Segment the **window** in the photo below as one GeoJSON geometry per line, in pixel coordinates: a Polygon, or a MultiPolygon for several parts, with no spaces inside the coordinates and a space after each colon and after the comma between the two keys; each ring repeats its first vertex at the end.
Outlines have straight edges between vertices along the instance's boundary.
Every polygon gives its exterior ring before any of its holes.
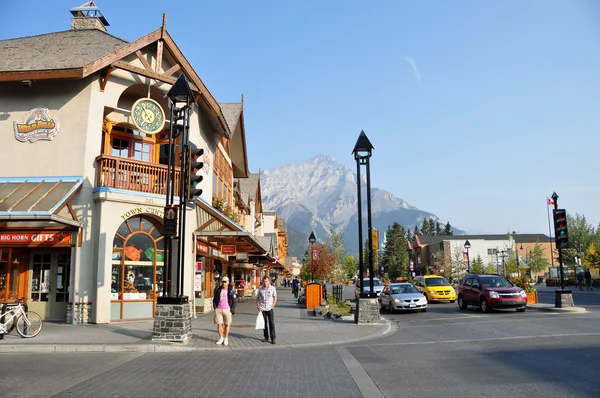
{"type": "Polygon", "coordinates": [[[44,253],[42,254],[38,253],[33,256],[33,269],[31,287],[31,297],[32,301],[43,302],[49,301],[50,287],[50,277],[51,259],[52,255],[49,253],[44,253]]]}
{"type": "Polygon", "coordinates": [[[215,153],[213,185],[213,195],[224,200],[227,206],[232,206],[231,199],[232,201],[233,173],[232,168],[225,156],[218,147],[215,153]]]}
{"type": "Polygon", "coordinates": [[[131,128],[119,125],[114,125],[110,131],[109,150],[110,155],[113,156],[136,160],[146,162],[154,162],[154,142],[155,138],[147,135],[131,128]]]}
{"type": "Polygon", "coordinates": [[[497,253],[497,249],[495,248],[493,249],[487,249],[487,254],[490,255],[496,255],[497,253]]]}

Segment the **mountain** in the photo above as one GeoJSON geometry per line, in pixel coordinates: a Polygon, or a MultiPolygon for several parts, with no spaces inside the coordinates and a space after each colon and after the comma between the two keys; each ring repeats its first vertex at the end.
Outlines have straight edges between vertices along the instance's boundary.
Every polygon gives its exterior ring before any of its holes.
{"type": "MultiPolygon", "coordinates": [[[[348,252],[356,255],[358,251],[357,201],[356,174],[345,164],[338,162],[331,156],[319,155],[298,164],[286,164],[271,170],[261,171],[261,189],[263,208],[277,211],[278,216],[283,218],[287,224],[289,245],[288,250],[289,255],[302,258],[307,247],[309,232],[314,231],[319,242],[328,242],[330,224],[333,223],[337,230],[345,226],[344,239],[347,243],[348,252]]],[[[396,221],[406,228],[412,228],[416,225],[420,226],[425,217],[446,224],[433,214],[418,209],[385,190],[371,187],[372,226],[380,231],[380,244],[387,226],[396,221]]],[[[366,185],[366,177],[361,175],[362,185],[363,227],[365,232],[367,226],[366,185]]],[[[363,240],[367,238],[364,231],[363,240]]],[[[455,233],[463,232],[455,229],[455,233]]]]}

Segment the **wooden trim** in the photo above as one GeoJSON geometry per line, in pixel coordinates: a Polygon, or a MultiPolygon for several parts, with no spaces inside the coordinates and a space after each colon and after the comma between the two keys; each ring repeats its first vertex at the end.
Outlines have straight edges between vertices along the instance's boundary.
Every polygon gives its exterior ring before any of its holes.
{"type": "MultiPolygon", "coordinates": [[[[15,202],[12,206],[7,209],[8,212],[10,212],[17,206],[27,198],[37,189],[44,184],[43,180],[37,184],[28,192],[15,202]]],[[[53,186],[54,187],[58,185],[63,181],[60,181],[53,186]]],[[[54,205],[50,207],[52,208],[54,205]]]]}
{"type": "Polygon", "coordinates": [[[34,80],[57,79],[79,79],[83,77],[83,68],[78,68],[76,69],[48,70],[44,71],[18,71],[0,72],[0,81],[19,81],[27,79],[34,80]]]}
{"type": "Polygon", "coordinates": [[[78,233],[77,231],[78,237],[78,242],[77,247],[81,248],[82,247],[83,239],[83,232],[82,228],[79,228],[78,233]]]}
{"type": "MultiPolygon", "coordinates": [[[[115,61],[112,65],[117,68],[128,71],[133,73],[160,81],[166,83],[170,84],[174,84],[176,80],[175,78],[169,77],[153,72],[144,70],[144,69],[136,67],[121,61],[115,61]]],[[[192,89],[197,91],[199,89],[192,83],[189,84],[192,89]]]]}
{"type": "Polygon", "coordinates": [[[134,53],[141,62],[147,71],[152,71],[152,68],[148,62],[143,56],[143,55],[140,50],[138,50],[134,53]]]}
{"type": "Polygon", "coordinates": [[[178,63],[174,65],[162,74],[164,76],[172,76],[173,74],[181,69],[181,67],[178,63]]]}
{"type": "Polygon", "coordinates": [[[123,47],[112,52],[88,64],[83,67],[83,77],[88,76],[108,66],[141,49],[156,41],[160,36],[161,30],[160,28],[136,40],[123,47]]]}
{"type": "Polygon", "coordinates": [[[163,40],[159,39],[157,43],[156,64],[156,68],[155,72],[157,73],[161,73],[162,66],[163,52],[163,40]]]}
{"type": "Polygon", "coordinates": [[[206,227],[207,227],[214,222],[218,220],[214,217],[210,217],[212,218],[210,219],[201,226],[197,230],[204,231],[206,227]]]}
{"type": "Polygon", "coordinates": [[[79,220],[75,213],[70,200],[68,201],[67,201],[66,205],[68,209],[70,214],[74,220],[78,222],[79,220]]]}
{"type": "Polygon", "coordinates": [[[101,77],[100,86],[100,91],[103,92],[104,92],[105,88],[110,76],[113,69],[110,65],[109,67],[106,68],[101,77]]]}

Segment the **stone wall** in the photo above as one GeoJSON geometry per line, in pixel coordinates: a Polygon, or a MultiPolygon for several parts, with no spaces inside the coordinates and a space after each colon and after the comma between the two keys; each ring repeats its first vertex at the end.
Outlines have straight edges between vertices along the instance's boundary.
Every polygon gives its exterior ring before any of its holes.
{"type": "Polygon", "coordinates": [[[102,23],[99,18],[93,17],[78,17],[72,18],[71,25],[71,29],[77,30],[78,29],[97,29],[107,32],[106,27],[102,23]]]}
{"type": "Polygon", "coordinates": [[[69,324],[85,324],[89,323],[92,318],[92,303],[67,303],[67,311],[66,322],[69,324]]]}
{"type": "Polygon", "coordinates": [[[355,320],[359,324],[372,323],[376,323],[380,321],[379,305],[377,299],[365,298],[359,298],[357,306],[357,311],[355,314],[355,320]]]}
{"type": "Polygon", "coordinates": [[[157,341],[167,341],[187,343],[192,338],[192,303],[187,303],[183,304],[156,304],[156,314],[154,319],[154,323],[152,340],[157,341]]]}

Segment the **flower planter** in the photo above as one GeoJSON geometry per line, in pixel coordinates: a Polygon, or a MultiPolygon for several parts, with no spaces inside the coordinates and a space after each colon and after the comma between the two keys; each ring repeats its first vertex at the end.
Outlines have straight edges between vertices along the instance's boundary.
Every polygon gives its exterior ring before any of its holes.
{"type": "Polygon", "coordinates": [[[532,291],[534,292],[526,292],[527,298],[527,304],[533,304],[538,303],[538,292],[536,291],[532,291]]]}

